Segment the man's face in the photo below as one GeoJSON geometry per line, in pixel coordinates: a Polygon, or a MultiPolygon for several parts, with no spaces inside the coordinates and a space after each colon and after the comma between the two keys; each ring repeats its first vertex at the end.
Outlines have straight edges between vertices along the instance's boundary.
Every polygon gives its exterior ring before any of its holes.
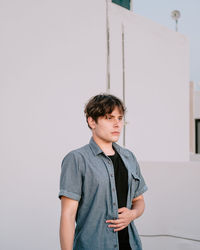
{"type": "Polygon", "coordinates": [[[93,135],[95,137],[103,141],[108,142],[114,142],[118,141],[121,131],[123,124],[123,116],[120,112],[117,106],[115,108],[111,114],[108,114],[103,117],[99,117],[97,121],[97,124],[90,116],[90,121],[91,121],[90,125],[92,129],[93,135]]]}

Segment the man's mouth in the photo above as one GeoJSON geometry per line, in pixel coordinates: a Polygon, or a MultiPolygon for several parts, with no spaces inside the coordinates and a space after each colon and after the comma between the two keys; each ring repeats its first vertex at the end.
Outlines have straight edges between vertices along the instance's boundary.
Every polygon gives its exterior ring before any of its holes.
{"type": "Polygon", "coordinates": [[[112,132],[112,134],[117,135],[121,134],[120,133],[120,132],[115,131],[117,132],[112,132]]]}

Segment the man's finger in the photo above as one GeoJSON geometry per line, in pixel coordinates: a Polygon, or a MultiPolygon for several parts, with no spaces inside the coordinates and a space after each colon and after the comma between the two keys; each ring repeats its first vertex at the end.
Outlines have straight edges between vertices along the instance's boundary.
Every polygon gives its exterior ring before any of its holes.
{"type": "Polygon", "coordinates": [[[114,232],[120,231],[124,229],[126,227],[124,226],[119,227],[121,228],[114,229],[114,232]]]}
{"type": "Polygon", "coordinates": [[[125,211],[126,209],[127,208],[123,207],[118,209],[118,213],[121,213],[125,211]]]}
{"type": "Polygon", "coordinates": [[[120,219],[124,218],[124,214],[119,214],[118,217],[120,219]]]}
{"type": "Polygon", "coordinates": [[[117,219],[115,220],[106,220],[106,224],[107,223],[117,224],[121,222],[121,220],[117,219]]]}
{"type": "Polygon", "coordinates": [[[110,228],[119,228],[123,226],[125,224],[120,223],[122,224],[111,224],[107,226],[110,228]]]}

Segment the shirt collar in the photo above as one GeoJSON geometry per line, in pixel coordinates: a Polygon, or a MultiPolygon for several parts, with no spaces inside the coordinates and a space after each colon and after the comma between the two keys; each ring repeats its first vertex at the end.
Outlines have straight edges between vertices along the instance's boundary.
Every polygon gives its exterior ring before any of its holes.
{"type": "Polygon", "coordinates": [[[112,144],[116,151],[120,154],[125,156],[129,156],[129,155],[126,149],[118,145],[117,143],[113,142],[112,144]]]}
{"type": "MultiPolygon", "coordinates": [[[[102,149],[100,148],[94,140],[92,136],[89,143],[89,144],[94,154],[95,155],[99,155],[97,154],[103,153],[102,149]]],[[[125,150],[124,148],[120,147],[117,143],[113,142],[112,144],[115,149],[119,154],[124,154],[122,155],[128,156],[128,154],[125,150]]]]}
{"type": "Polygon", "coordinates": [[[93,138],[92,136],[89,143],[90,147],[95,155],[97,155],[103,152],[101,149],[96,143],[93,138]]]}

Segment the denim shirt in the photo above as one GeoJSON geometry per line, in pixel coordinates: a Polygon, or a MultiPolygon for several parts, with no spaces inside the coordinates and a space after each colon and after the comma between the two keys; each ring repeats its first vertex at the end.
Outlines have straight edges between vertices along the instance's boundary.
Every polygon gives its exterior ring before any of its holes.
{"type": "MultiPolygon", "coordinates": [[[[109,228],[105,220],[118,218],[118,206],[116,189],[115,185],[114,170],[112,162],[109,157],[107,157],[95,142],[91,137],[89,144],[68,153],[64,158],[62,162],[60,181],[60,188],[59,197],[64,196],[78,201],[79,203],[76,216],[76,224],[73,250],[119,250],[118,233],[114,232],[113,228],[109,228]]],[[[128,183],[127,208],[131,209],[133,199],[144,193],[148,189],[141,174],[139,166],[135,157],[132,152],[124,148],[113,142],[113,146],[122,159],[128,171],[128,183]]],[[[141,242],[133,220],[128,226],[130,247],[135,250],[141,250],[142,248],[141,242]]]]}

